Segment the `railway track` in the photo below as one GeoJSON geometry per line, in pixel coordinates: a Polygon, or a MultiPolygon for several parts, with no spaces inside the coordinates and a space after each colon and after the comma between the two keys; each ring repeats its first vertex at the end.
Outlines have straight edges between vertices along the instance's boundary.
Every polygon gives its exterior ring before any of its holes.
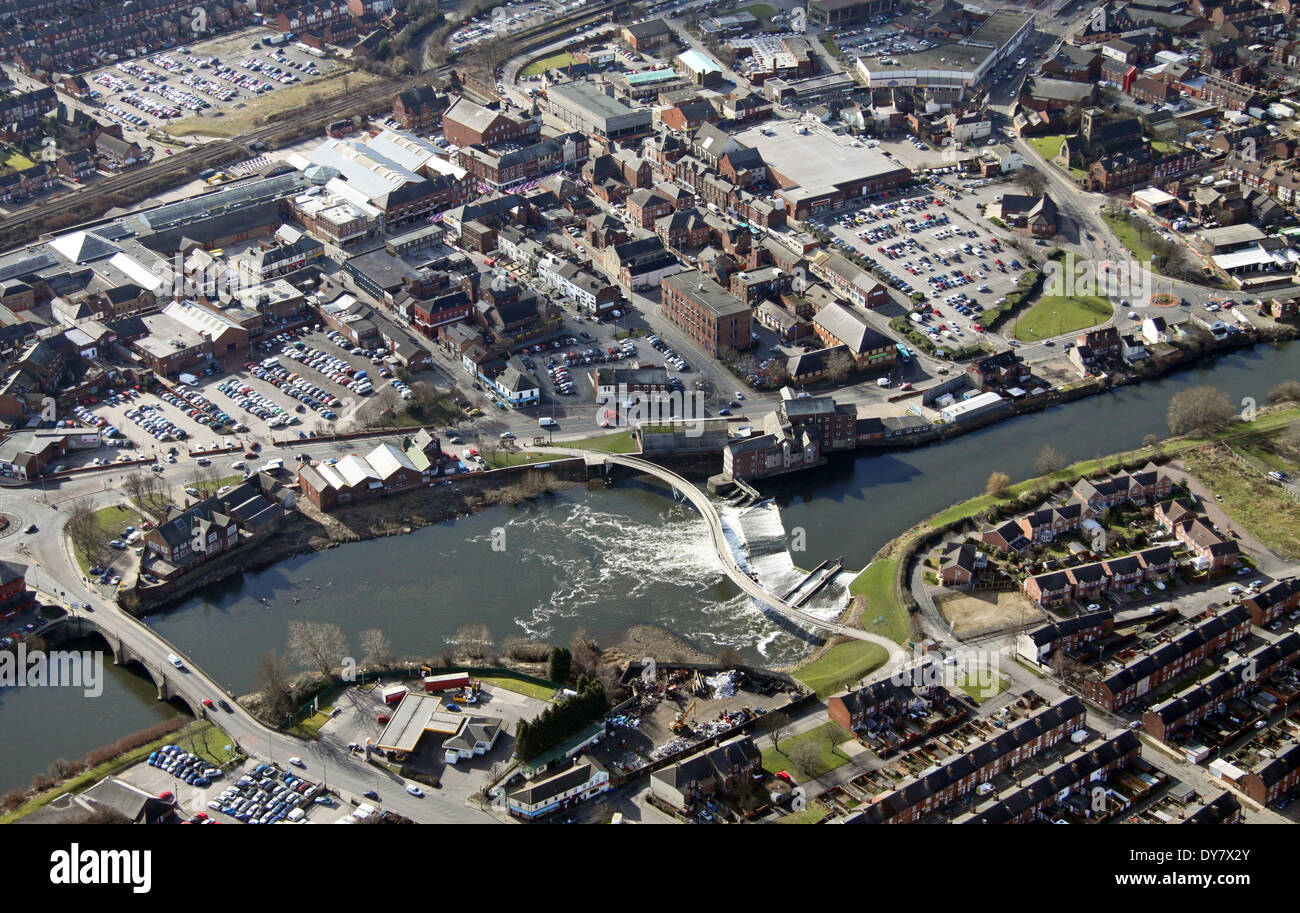
{"type": "MultiPolygon", "coordinates": [[[[95,205],[111,196],[128,195],[160,180],[195,172],[228,160],[233,150],[246,151],[249,143],[264,142],[316,123],[324,124],[339,114],[370,102],[376,102],[435,78],[449,78],[456,69],[472,64],[482,64],[487,52],[471,50],[460,54],[441,67],[405,78],[383,80],[317,104],[307,111],[269,123],[240,136],[203,144],[132,170],[100,181],[85,190],[41,200],[0,219],[0,237],[9,245],[35,239],[43,232],[42,226],[62,215],[95,205]]],[[[511,38],[516,53],[538,48],[605,18],[610,11],[627,6],[627,0],[610,0],[590,5],[570,15],[515,34],[511,38]]],[[[91,217],[90,222],[103,221],[101,214],[91,217]]]]}

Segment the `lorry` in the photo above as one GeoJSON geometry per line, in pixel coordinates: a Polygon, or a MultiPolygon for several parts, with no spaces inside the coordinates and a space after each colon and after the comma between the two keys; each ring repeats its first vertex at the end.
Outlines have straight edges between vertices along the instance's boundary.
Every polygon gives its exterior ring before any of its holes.
{"type": "Polygon", "coordinates": [[[429,693],[463,688],[467,688],[471,685],[468,673],[458,672],[424,676],[423,680],[424,690],[429,693]]]}
{"type": "Polygon", "coordinates": [[[384,688],[380,693],[381,697],[385,704],[393,705],[400,702],[406,695],[410,691],[407,687],[399,685],[395,685],[384,688]]]}

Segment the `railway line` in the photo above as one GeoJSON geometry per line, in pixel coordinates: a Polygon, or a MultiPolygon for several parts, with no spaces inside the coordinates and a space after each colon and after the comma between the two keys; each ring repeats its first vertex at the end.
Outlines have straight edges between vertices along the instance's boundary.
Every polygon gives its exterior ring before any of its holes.
{"type": "MultiPolygon", "coordinates": [[[[96,183],[90,188],[40,200],[0,219],[0,235],[9,245],[34,240],[44,232],[43,226],[70,212],[94,207],[109,197],[128,195],[168,178],[180,178],[230,160],[231,156],[246,151],[250,143],[273,141],[281,135],[298,133],[312,124],[324,124],[340,114],[371,102],[377,103],[411,87],[435,79],[450,79],[456,70],[486,60],[486,50],[470,50],[459,54],[439,68],[400,79],[383,80],[317,104],[310,109],[269,123],[238,137],[206,143],[96,183]]],[[[628,6],[627,0],[610,0],[590,5],[569,15],[511,35],[514,53],[541,47],[605,18],[613,11],[628,6]]],[[[88,222],[102,221],[102,213],[89,217],[88,222]]]]}

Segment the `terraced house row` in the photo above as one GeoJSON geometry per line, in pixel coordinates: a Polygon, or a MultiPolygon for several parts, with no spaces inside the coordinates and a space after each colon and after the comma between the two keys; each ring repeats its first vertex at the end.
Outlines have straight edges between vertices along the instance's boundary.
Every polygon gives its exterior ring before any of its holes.
{"type": "Polygon", "coordinates": [[[1049,666],[1057,652],[1063,650],[1067,651],[1110,635],[1114,629],[1114,613],[1109,608],[1073,616],[1058,621],[1054,621],[1018,635],[1017,642],[1017,654],[1027,661],[1038,665],[1049,666]]]}
{"type": "Polygon", "coordinates": [[[1245,638],[1251,630],[1250,614],[1239,605],[1204,621],[1191,630],[1171,641],[1161,645],[1112,673],[1090,677],[1082,683],[1081,690],[1085,697],[1109,711],[1124,707],[1195,667],[1204,660],[1217,654],[1228,646],[1245,638]]]}
{"type": "Polygon", "coordinates": [[[1146,711],[1142,720],[1144,731],[1166,742],[1192,728],[1230,701],[1247,696],[1265,686],[1270,675],[1279,668],[1294,661],[1300,654],[1300,634],[1291,633],[1273,643],[1259,648],[1240,661],[1176,696],[1146,711]]]}
{"type": "Polygon", "coordinates": [[[1086,712],[1083,702],[1077,696],[1070,696],[1026,719],[921,777],[913,780],[847,819],[853,823],[899,824],[916,822],[973,792],[978,786],[1031,759],[1084,728],[1086,712]]]}
{"type": "Polygon", "coordinates": [[[1170,546],[1153,546],[1132,554],[1031,576],[1024,581],[1023,590],[1030,597],[1045,607],[1063,604],[1072,600],[1093,600],[1099,598],[1108,591],[1127,592],[1147,582],[1165,580],[1174,573],[1178,563],[1170,546]]]}
{"type": "Polygon", "coordinates": [[[1130,764],[1140,756],[1141,741],[1135,732],[1125,731],[1093,748],[1061,761],[1048,768],[1028,783],[1000,799],[990,806],[957,818],[954,823],[981,824],[1016,824],[1048,821],[1045,810],[1062,804],[1071,805],[1087,819],[1104,813],[1093,810],[1092,790],[1106,781],[1111,773],[1130,764]]]}
{"type": "Polygon", "coordinates": [[[220,2],[196,2],[192,0],[93,0],[89,3],[63,0],[44,9],[16,11],[15,24],[0,31],[0,56],[12,61],[29,76],[44,72],[80,72],[104,64],[111,54],[123,55],[143,48],[147,53],[206,33],[215,33],[253,21],[247,3],[224,0],[220,2]],[[196,32],[195,22],[202,22],[206,28],[196,32]],[[197,18],[196,10],[202,11],[202,18],[197,18]]]}

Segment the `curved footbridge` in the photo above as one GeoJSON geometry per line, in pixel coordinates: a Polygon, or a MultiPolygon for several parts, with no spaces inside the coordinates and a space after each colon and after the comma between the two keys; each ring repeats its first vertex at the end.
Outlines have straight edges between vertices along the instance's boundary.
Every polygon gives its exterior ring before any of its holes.
{"type": "Polygon", "coordinates": [[[766,590],[738,565],[726,535],[720,515],[710,498],[686,478],[646,459],[630,455],[614,454],[557,446],[548,450],[582,457],[588,466],[621,466],[664,481],[696,508],[708,525],[715,551],[728,577],[745,592],[763,605],[802,626],[876,644],[886,650],[890,657],[886,665],[873,674],[873,678],[888,674],[910,658],[899,644],[883,636],[809,614],[766,590]]]}

